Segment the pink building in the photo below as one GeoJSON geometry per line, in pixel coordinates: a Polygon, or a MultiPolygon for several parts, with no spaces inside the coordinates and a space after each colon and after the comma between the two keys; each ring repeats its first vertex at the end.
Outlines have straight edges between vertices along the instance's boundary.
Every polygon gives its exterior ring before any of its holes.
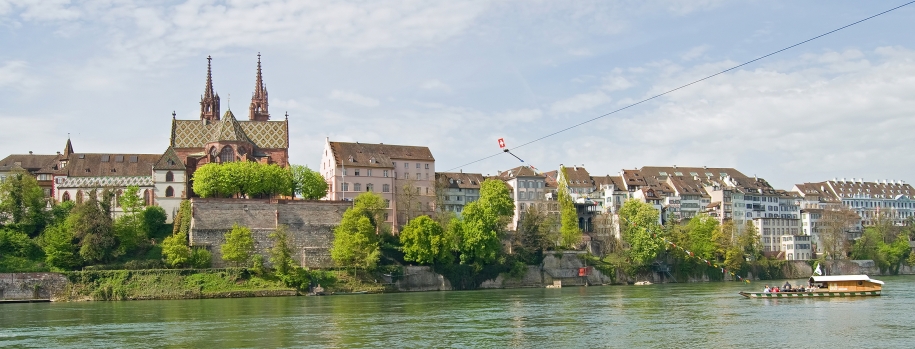
{"type": "Polygon", "coordinates": [[[388,211],[385,215],[385,221],[392,226],[395,232],[412,218],[434,211],[435,193],[435,160],[428,147],[379,144],[332,142],[327,139],[322,159],[320,172],[329,185],[326,200],[351,200],[363,192],[371,191],[378,194],[388,202],[388,211]]]}

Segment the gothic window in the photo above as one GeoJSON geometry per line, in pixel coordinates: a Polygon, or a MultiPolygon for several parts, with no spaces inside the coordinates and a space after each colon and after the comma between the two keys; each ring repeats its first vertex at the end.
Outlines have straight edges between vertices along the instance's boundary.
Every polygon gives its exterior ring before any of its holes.
{"type": "Polygon", "coordinates": [[[174,197],[174,189],[170,186],[166,188],[165,192],[165,196],[168,197],[174,197]]]}
{"type": "Polygon", "coordinates": [[[152,197],[151,193],[147,188],[143,193],[144,204],[145,206],[149,206],[152,205],[152,197]]]}
{"type": "Polygon", "coordinates": [[[225,146],[221,151],[219,155],[219,158],[221,163],[231,162],[235,160],[235,155],[233,149],[229,146],[225,146]]]}
{"type": "Polygon", "coordinates": [[[173,172],[169,171],[168,171],[165,176],[165,181],[168,182],[172,182],[174,181],[174,177],[173,172]]]}
{"type": "Polygon", "coordinates": [[[82,191],[77,191],[76,198],[76,203],[78,204],[83,202],[83,196],[84,196],[82,191]]]}
{"type": "Polygon", "coordinates": [[[209,153],[211,157],[211,161],[215,161],[215,160],[217,156],[217,152],[216,147],[211,147],[210,151],[209,153]]]}
{"type": "Polygon", "coordinates": [[[71,200],[69,192],[64,192],[63,196],[62,197],[62,201],[66,202],[71,200]]]}

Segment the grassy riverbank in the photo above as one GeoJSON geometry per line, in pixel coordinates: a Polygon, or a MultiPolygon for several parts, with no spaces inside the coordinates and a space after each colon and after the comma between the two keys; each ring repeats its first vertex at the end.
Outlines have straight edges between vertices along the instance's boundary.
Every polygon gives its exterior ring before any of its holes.
{"type": "Polygon", "coordinates": [[[133,270],[78,271],[64,273],[71,282],[63,293],[58,296],[58,300],[67,301],[92,300],[124,300],[218,298],[285,295],[296,295],[296,290],[287,286],[281,281],[256,275],[244,268],[237,269],[205,269],[201,270],[187,269],[174,270],[168,269],[133,270]]]}

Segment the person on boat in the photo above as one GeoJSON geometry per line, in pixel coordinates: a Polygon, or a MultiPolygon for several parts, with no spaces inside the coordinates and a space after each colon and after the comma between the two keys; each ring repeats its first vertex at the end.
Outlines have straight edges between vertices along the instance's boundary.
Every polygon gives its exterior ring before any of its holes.
{"type": "Polygon", "coordinates": [[[780,292],[780,291],[779,287],[776,286],[772,292],[776,293],[780,292]]]}
{"type": "Polygon", "coordinates": [[[783,289],[790,292],[791,290],[792,285],[787,281],[786,281],[782,288],[783,289]]]}
{"type": "Polygon", "coordinates": [[[763,293],[771,293],[771,289],[770,289],[769,285],[766,285],[764,289],[763,293]]]}

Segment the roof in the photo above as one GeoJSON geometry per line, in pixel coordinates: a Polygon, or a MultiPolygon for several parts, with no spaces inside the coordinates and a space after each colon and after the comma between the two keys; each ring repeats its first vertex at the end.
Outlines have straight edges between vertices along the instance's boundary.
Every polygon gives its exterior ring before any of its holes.
{"type": "Polygon", "coordinates": [[[623,185],[623,180],[621,176],[613,176],[607,175],[605,176],[591,177],[594,182],[595,186],[599,188],[603,185],[614,185],[615,189],[621,191],[626,189],[623,185]]]}
{"type": "Polygon", "coordinates": [[[31,172],[37,171],[46,166],[57,158],[57,155],[18,154],[14,154],[0,160],[0,171],[10,171],[16,168],[21,168],[31,172]]]}
{"type": "Polygon", "coordinates": [[[153,166],[153,170],[186,170],[185,166],[172,147],[169,147],[166,151],[153,166]]]}
{"type": "Polygon", "coordinates": [[[497,177],[502,180],[509,180],[514,178],[523,177],[546,177],[542,174],[539,174],[528,166],[520,166],[504,171],[500,171],[497,177]]]}
{"type": "Polygon", "coordinates": [[[365,143],[329,142],[330,147],[337,165],[346,165],[366,167],[376,167],[389,168],[394,167],[393,161],[399,160],[436,161],[428,147],[420,146],[413,146],[365,143]]]}
{"type": "Polygon", "coordinates": [[[882,182],[871,182],[859,181],[834,180],[825,182],[838,198],[858,198],[881,199],[898,199],[902,195],[910,198],[915,197],[915,189],[909,184],[894,181],[890,182],[886,181],[882,182]]]}
{"type": "Polygon", "coordinates": [[[231,111],[227,111],[222,120],[208,123],[204,120],[177,120],[173,118],[170,145],[175,148],[202,148],[214,138],[227,138],[223,140],[249,140],[259,148],[270,149],[277,149],[288,148],[288,121],[237,121],[231,111]],[[227,122],[227,118],[232,119],[227,122]]]}
{"type": "Polygon", "coordinates": [[[160,154],[96,154],[77,153],[69,155],[67,166],[62,169],[54,173],[74,177],[112,177],[135,176],[149,176],[155,164],[163,156],[160,154]]]}
{"type": "Polygon", "coordinates": [[[847,281],[867,281],[878,284],[883,285],[884,283],[883,281],[872,279],[867,275],[839,275],[819,276],[815,275],[810,278],[815,282],[824,282],[847,281]]]}
{"type": "Polygon", "coordinates": [[[482,181],[484,181],[484,175],[477,173],[465,173],[461,172],[457,173],[449,172],[438,172],[435,174],[437,182],[438,180],[444,181],[446,188],[473,189],[480,189],[482,181]]]}
{"type": "Polygon", "coordinates": [[[569,187],[594,187],[594,182],[593,182],[589,173],[584,167],[576,166],[570,167],[565,167],[565,173],[567,177],[567,180],[569,187]]]}
{"type": "Polygon", "coordinates": [[[124,187],[131,186],[148,187],[153,186],[153,179],[151,175],[145,176],[105,176],[87,177],[69,177],[62,183],[57,186],[60,188],[90,188],[113,187],[124,187]]]}

